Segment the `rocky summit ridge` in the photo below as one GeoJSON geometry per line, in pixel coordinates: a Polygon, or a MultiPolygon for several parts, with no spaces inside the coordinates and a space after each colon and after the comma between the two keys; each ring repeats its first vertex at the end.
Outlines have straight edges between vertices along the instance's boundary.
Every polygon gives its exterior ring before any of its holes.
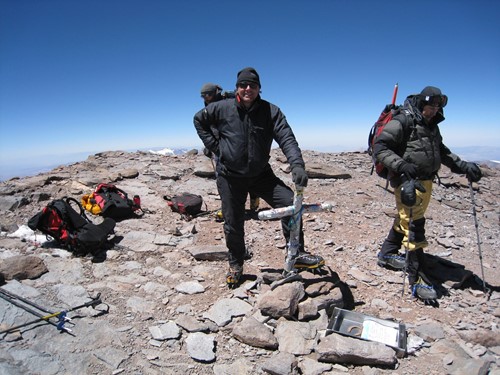
{"type": "MultiPolygon", "coordinates": [[[[395,215],[392,189],[385,190],[385,181],[370,173],[372,163],[367,153],[323,153],[304,150],[309,182],[304,195],[304,203],[332,203],[332,211],[303,214],[306,249],[324,257],[327,265],[321,274],[301,272],[302,279],[272,289],[270,285],[283,268],[285,252],[279,221],[261,221],[249,210],[246,220],[246,241],[252,256],[245,264],[243,285],[232,291],[224,285],[227,266],[222,223],[214,215],[220,204],[210,160],[195,150],[182,155],[159,155],[146,152],[109,151],[91,155],[87,160],[28,177],[0,182],[0,272],[6,280],[1,290],[26,299],[53,312],[81,305],[98,295],[103,302],[94,308],[82,308],[69,313],[71,333],[61,333],[52,325],[40,322],[0,336],[0,373],[5,374],[304,374],[500,374],[499,287],[500,272],[498,264],[500,171],[483,165],[484,179],[473,185],[482,261],[480,257],[468,180],[442,167],[428,212],[426,228],[430,245],[426,252],[440,297],[433,307],[417,301],[403,287],[403,274],[378,267],[375,258],[395,215]],[[145,212],[143,217],[116,222],[114,245],[103,262],[93,262],[91,257],[76,257],[26,226],[29,219],[53,199],[70,196],[79,200],[102,182],[111,182],[132,195],[139,195],[145,212]],[[378,342],[339,335],[328,328],[335,307],[405,325],[407,336],[407,354],[378,342]],[[209,214],[186,221],[170,209],[162,197],[188,191],[202,196],[209,214]]],[[[0,331],[33,320],[36,316],[0,297],[0,331]]],[[[291,185],[290,169],[282,152],[273,149],[270,162],[278,176],[291,185]]],[[[87,213],[96,224],[103,218],[87,213]]],[[[262,201],[260,210],[268,208],[262,201]]]]}

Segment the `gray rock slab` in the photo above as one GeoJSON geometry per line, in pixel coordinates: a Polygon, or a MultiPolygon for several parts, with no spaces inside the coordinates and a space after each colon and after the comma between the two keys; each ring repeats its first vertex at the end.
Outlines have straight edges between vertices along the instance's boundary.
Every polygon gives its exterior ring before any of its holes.
{"type": "Polygon", "coordinates": [[[280,352],[285,352],[297,355],[306,355],[311,353],[316,344],[316,339],[317,331],[315,327],[307,322],[301,322],[289,321],[283,318],[279,319],[275,334],[279,344],[279,348],[280,352]]]}
{"type": "Polygon", "coordinates": [[[269,328],[264,324],[258,321],[253,317],[247,317],[234,326],[232,333],[235,338],[248,345],[261,348],[274,350],[278,348],[278,341],[269,328]]]}
{"type": "Polygon", "coordinates": [[[191,246],[186,249],[196,260],[200,260],[219,261],[227,260],[228,255],[228,251],[226,245],[209,245],[205,246],[191,246]]]}
{"type": "Polygon", "coordinates": [[[181,331],[179,327],[175,322],[169,320],[169,322],[162,324],[158,326],[152,326],[148,328],[154,340],[163,341],[171,339],[178,339],[181,335],[181,331]]]}
{"type": "Polygon", "coordinates": [[[175,286],[175,290],[181,293],[190,295],[195,294],[202,293],[206,290],[205,289],[203,285],[197,281],[186,281],[188,282],[183,282],[175,286]]]}
{"type": "Polygon", "coordinates": [[[184,329],[189,332],[206,332],[210,330],[210,327],[205,323],[200,321],[191,315],[190,315],[183,314],[179,315],[175,321],[176,324],[184,329]]]}
{"type": "Polygon", "coordinates": [[[59,300],[66,304],[69,307],[79,306],[91,300],[86,289],[80,285],[75,285],[59,284],[52,287],[53,290],[56,294],[59,300]]]}
{"type": "Polygon", "coordinates": [[[130,356],[123,350],[111,347],[107,347],[105,348],[100,348],[93,351],[93,355],[99,360],[105,364],[112,369],[118,369],[121,363],[126,360],[130,356]]]}
{"type": "Polygon", "coordinates": [[[252,310],[252,305],[246,302],[236,298],[224,298],[219,300],[206,312],[203,315],[204,318],[209,319],[215,323],[219,326],[225,326],[231,321],[233,317],[246,315],[248,313],[252,310]]]}
{"type": "Polygon", "coordinates": [[[251,375],[255,374],[254,365],[253,367],[252,363],[244,358],[237,358],[233,363],[227,364],[214,364],[213,371],[215,375],[236,375],[234,374],[243,375],[251,375]]]}
{"type": "Polygon", "coordinates": [[[64,369],[60,361],[55,360],[45,353],[30,349],[24,350],[12,350],[10,353],[15,361],[19,361],[23,363],[23,365],[29,369],[28,373],[35,374],[40,374],[55,375],[61,373],[64,369]]]}
{"type": "Polygon", "coordinates": [[[280,352],[263,362],[262,366],[262,370],[270,374],[275,375],[288,375],[295,374],[297,367],[298,363],[295,356],[289,353],[284,352],[280,352]]]}
{"type": "Polygon", "coordinates": [[[215,360],[215,341],[214,336],[205,334],[200,332],[196,332],[194,333],[190,333],[186,339],[187,350],[189,355],[194,359],[198,361],[207,362],[211,362],[215,360]]]}
{"type": "Polygon", "coordinates": [[[322,363],[310,358],[306,357],[305,357],[298,365],[301,370],[303,375],[320,375],[329,371],[332,369],[332,365],[327,363],[322,363]]]}
{"type": "Polygon", "coordinates": [[[445,336],[441,323],[433,322],[419,325],[414,328],[414,331],[416,335],[429,342],[437,341],[444,338],[445,336]]]}
{"type": "Polygon", "coordinates": [[[373,281],[373,277],[363,272],[357,268],[355,267],[354,267],[349,270],[348,274],[354,278],[358,280],[366,283],[370,283],[373,281]]]}
{"type": "Polygon", "coordinates": [[[142,231],[130,231],[125,233],[120,245],[128,248],[133,251],[142,252],[154,251],[158,250],[158,246],[153,243],[157,235],[154,233],[142,231]]]}
{"type": "Polygon", "coordinates": [[[49,270],[49,272],[43,275],[38,279],[36,281],[36,285],[55,284],[59,283],[70,284],[80,284],[84,274],[82,262],[82,258],[63,258],[44,255],[43,258],[45,264],[49,270]]]}
{"type": "Polygon", "coordinates": [[[460,358],[455,358],[452,364],[447,366],[444,366],[447,374],[454,375],[486,375],[489,373],[489,369],[491,362],[487,360],[481,359],[474,359],[466,358],[458,357],[460,358]]]}
{"type": "Polygon", "coordinates": [[[323,164],[308,162],[306,166],[306,170],[308,177],[312,178],[321,179],[348,179],[352,177],[350,174],[331,167],[326,166],[323,164]]]}
{"type": "Polygon", "coordinates": [[[143,298],[139,296],[131,296],[131,297],[127,299],[126,305],[129,310],[135,313],[147,314],[151,314],[154,312],[154,308],[155,304],[150,300],[143,298]]]}
{"type": "Polygon", "coordinates": [[[322,362],[343,363],[348,363],[358,365],[379,365],[392,366],[397,362],[396,353],[393,349],[383,344],[376,342],[371,342],[347,337],[337,334],[331,334],[321,339],[315,350],[318,355],[318,360],[322,362]]]}

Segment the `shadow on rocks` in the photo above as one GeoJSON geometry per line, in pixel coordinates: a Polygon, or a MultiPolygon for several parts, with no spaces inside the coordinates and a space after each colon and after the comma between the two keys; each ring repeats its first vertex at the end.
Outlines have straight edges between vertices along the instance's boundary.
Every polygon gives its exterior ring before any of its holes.
{"type": "MultiPolygon", "coordinates": [[[[426,268],[426,275],[432,280],[434,285],[437,286],[438,298],[444,295],[448,295],[447,289],[442,284],[447,283],[452,289],[466,289],[479,290],[483,291],[483,281],[479,276],[468,270],[462,265],[440,257],[430,254],[425,254],[426,268]]],[[[489,291],[499,291],[500,287],[484,283],[489,291]]]]}

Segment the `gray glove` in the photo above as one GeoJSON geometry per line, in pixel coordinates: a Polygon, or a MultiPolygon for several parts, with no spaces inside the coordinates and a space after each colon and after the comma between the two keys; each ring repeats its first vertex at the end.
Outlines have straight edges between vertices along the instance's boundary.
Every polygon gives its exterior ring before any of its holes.
{"type": "Polygon", "coordinates": [[[426,191],[420,181],[412,179],[406,179],[401,186],[401,200],[404,205],[409,207],[413,207],[416,202],[416,190],[425,193],[426,191]]]}
{"type": "Polygon", "coordinates": [[[472,162],[466,162],[462,169],[463,171],[466,175],[469,181],[473,182],[477,182],[481,179],[482,175],[481,169],[480,169],[478,165],[472,162]]]}
{"type": "Polygon", "coordinates": [[[308,178],[307,174],[304,168],[305,167],[299,166],[301,165],[297,165],[292,167],[292,180],[295,184],[299,186],[305,187],[307,186],[308,178]]]}

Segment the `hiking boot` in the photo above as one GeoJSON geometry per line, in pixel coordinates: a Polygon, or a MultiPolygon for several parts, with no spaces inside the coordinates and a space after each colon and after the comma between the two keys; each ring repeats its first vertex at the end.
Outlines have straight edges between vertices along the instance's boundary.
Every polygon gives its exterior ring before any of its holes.
{"type": "Polygon", "coordinates": [[[257,211],[259,209],[260,201],[259,197],[255,197],[257,198],[251,198],[250,201],[250,210],[253,211],[257,211]]]}
{"type": "Polygon", "coordinates": [[[391,253],[384,255],[380,252],[377,257],[378,258],[377,263],[379,266],[394,270],[402,270],[404,269],[406,264],[405,257],[401,255],[397,254],[391,253]]]}
{"type": "Polygon", "coordinates": [[[226,283],[230,289],[237,287],[241,280],[242,275],[243,271],[243,266],[230,266],[226,276],[226,283]]]}
{"type": "Polygon", "coordinates": [[[423,280],[420,276],[417,281],[411,286],[412,294],[413,296],[425,301],[426,300],[435,300],[437,297],[437,293],[435,289],[434,289],[432,285],[430,285],[423,280]]]}
{"type": "Polygon", "coordinates": [[[308,253],[304,252],[300,252],[295,259],[294,267],[297,269],[313,269],[317,268],[322,267],[325,263],[324,259],[321,256],[308,253]]]}

